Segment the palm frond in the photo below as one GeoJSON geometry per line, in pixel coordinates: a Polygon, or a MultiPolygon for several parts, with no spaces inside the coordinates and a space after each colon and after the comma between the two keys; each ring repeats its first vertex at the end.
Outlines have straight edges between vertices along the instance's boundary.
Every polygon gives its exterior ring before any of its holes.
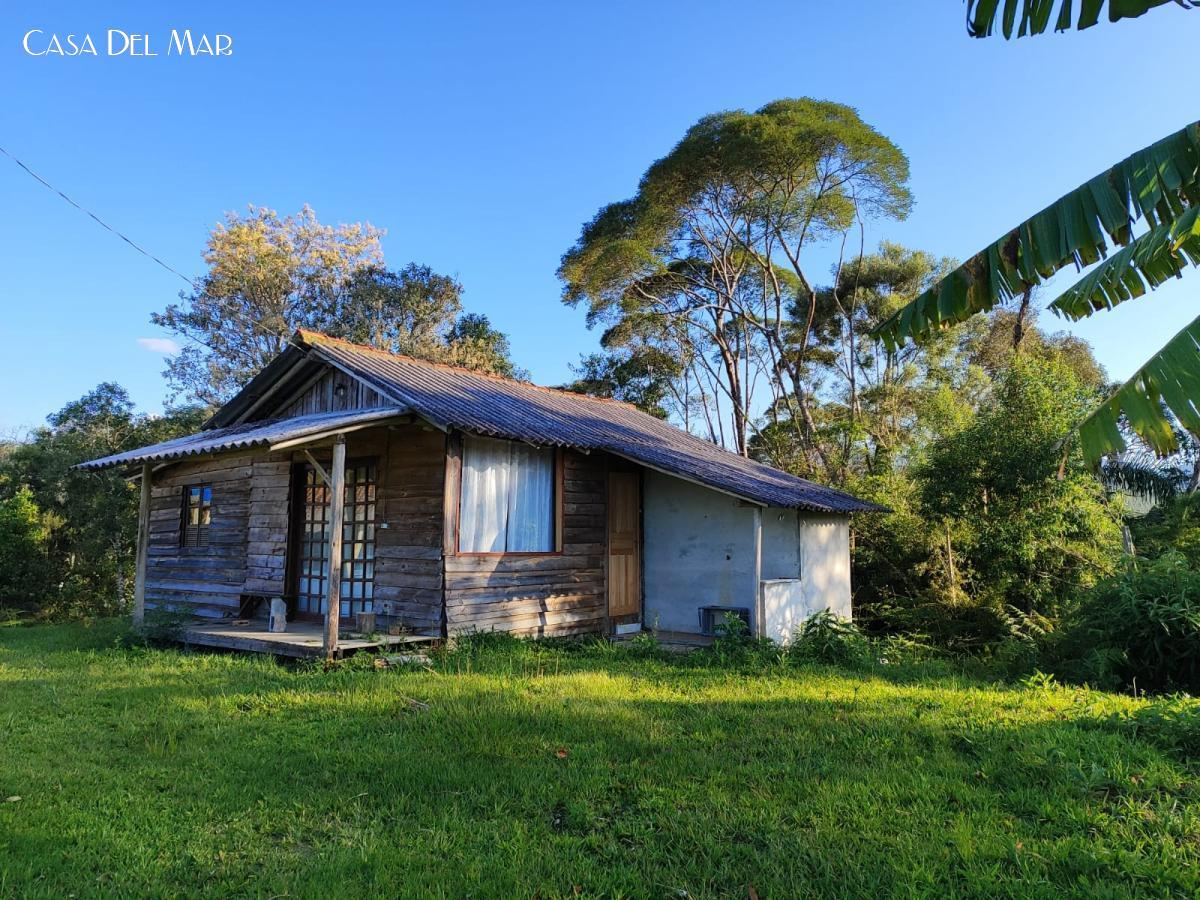
{"type": "Polygon", "coordinates": [[[1142,296],[1147,290],[1156,288],[1172,278],[1180,277],[1189,263],[1193,266],[1200,265],[1200,206],[1193,206],[1174,222],[1164,223],[1145,233],[1099,264],[1050,304],[1050,308],[1072,320],[1079,320],[1099,310],[1110,309],[1122,302],[1142,296]]]}
{"type": "Polygon", "coordinates": [[[1071,191],[976,254],[879,326],[873,333],[893,349],[909,337],[920,340],[940,328],[948,327],[1018,296],[1070,264],[1082,268],[1100,261],[1112,246],[1126,246],[1133,240],[1133,224],[1141,219],[1150,230],[1174,221],[1200,201],[1200,123],[1194,123],[1135,153],[1071,191]]]}
{"type": "Polygon", "coordinates": [[[1108,455],[1125,451],[1127,444],[1120,427],[1122,414],[1130,427],[1157,455],[1164,456],[1178,450],[1178,443],[1171,418],[1172,413],[1184,428],[1193,433],[1200,433],[1200,410],[1196,407],[1200,398],[1200,316],[1174,337],[1106,401],[1081,423],[1078,430],[1082,450],[1086,458],[1095,462],[1108,455]]]}
{"type": "MultiPolygon", "coordinates": [[[[982,38],[990,36],[999,28],[1006,39],[1044,33],[1052,20],[1056,31],[1063,32],[1072,29],[1073,0],[1057,0],[1058,12],[1055,16],[1056,0],[967,0],[967,29],[971,37],[982,38]]],[[[1108,7],[1108,18],[1110,22],[1139,17],[1151,9],[1173,2],[1186,10],[1197,5],[1196,0],[1110,0],[1108,7]]],[[[1097,24],[1105,0],[1082,0],[1074,27],[1081,31],[1097,24]]]]}
{"type": "Polygon", "coordinates": [[[1179,466],[1177,457],[1160,459],[1147,452],[1134,450],[1106,458],[1101,463],[1098,473],[1101,481],[1109,491],[1118,491],[1156,502],[1166,502],[1183,492],[1188,482],[1188,474],[1179,466]]]}

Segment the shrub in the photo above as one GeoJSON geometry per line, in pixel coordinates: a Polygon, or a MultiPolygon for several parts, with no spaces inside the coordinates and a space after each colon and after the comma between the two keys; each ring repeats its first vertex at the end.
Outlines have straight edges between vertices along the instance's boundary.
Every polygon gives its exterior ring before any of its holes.
{"type": "Polygon", "coordinates": [[[1031,640],[1011,637],[999,642],[992,647],[987,663],[992,675],[1006,681],[1036,674],[1041,661],[1041,654],[1039,646],[1031,640]]]}
{"type": "Polygon", "coordinates": [[[1111,717],[1110,722],[1119,732],[1143,739],[1181,757],[1190,758],[1200,754],[1200,703],[1191,698],[1178,696],[1163,699],[1133,711],[1120,711],[1111,717]]]}
{"type": "Polygon", "coordinates": [[[953,623],[938,627],[936,615],[924,615],[926,633],[945,646],[963,650],[982,649],[1010,637],[1014,609],[1036,620],[1055,620],[1103,577],[1115,573],[1122,553],[1120,518],[1076,448],[1064,460],[1061,439],[1095,404],[1094,390],[1080,380],[1064,359],[1015,358],[972,420],[963,427],[933,441],[913,469],[921,493],[918,508],[937,540],[928,565],[934,574],[929,592],[914,599],[936,602],[953,623]]]}
{"type": "Polygon", "coordinates": [[[1057,650],[1064,674],[1108,688],[1135,688],[1155,692],[1184,691],[1200,693],[1200,574],[1181,553],[1171,551],[1152,562],[1141,561],[1124,572],[1106,580],[1088,594],[1073,617],[1057,650]]]}
{"type": "Polygon", "coordinates": [[[44,518],[28,488],[21,486],[10,496],[0,500],[0,606],[27,607],[42,602],[48,587],[46,580],[47,569],[45,548],[48,531],[44,518]]]}
{"type": "Polygon", "coordinates": [[[195,619],[194,613],[188,608],[179,608],[156,607],[146,610],[142,628],[130,632],[128,642],[132,644],[144,643],[153,646],[172,644],[182,639],[184,631],[195,619]]]}
{"type": "Polygon", "coordinates": [[[1157,558],[1167,551],[1175,550],[1187,557],[1193,566],[1200,567],[1200,493],[1188,493],[1155,507],[1144,516],[1132,519],[1129,524],[1137,554],[1150,558],[1157,558]]]}
{"type": "Polygon", "coordinates": [[[788,649],[789,656],[796,661],[820,663],[834,665],[851,665],[862,662],[870,651],[869,642],[853,622],[839,617],[828,610],[823,610],[810,618],[797,629],[788,649]]]}

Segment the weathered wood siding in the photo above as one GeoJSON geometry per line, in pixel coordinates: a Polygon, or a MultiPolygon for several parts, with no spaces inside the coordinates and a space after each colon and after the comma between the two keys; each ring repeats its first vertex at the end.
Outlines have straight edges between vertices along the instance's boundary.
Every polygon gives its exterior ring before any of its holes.
{"type": "MultiPolygon", "coordinates": [[[[548,636],[603,631],[606,621],[605,564],[606,543],[606,478],[603,454],[584,455],[566,451],[563,458],[562,503],[562,552],[558,554],[515,556],[447,555],[445,562],[445,583],[447,626],[449,633],[494,630],[526,635],[548,636]]],[[[448,522],[453,504],[446,502],[448,522]]]]}
{"type": "Polygon", "coordinates": [[[237,614],[247,574],[248,525],[254,457],[250,454],[232,454],[183,463],[156,474],[151,495],[150,528],[146,580],[146,603],[153,606],[191,604],[203,615],[237,614]],[[183,488],[195,483],[210,483],[212,487],[212,521],[207,547],[180,547],[180,534],[183,488]]]}
{"type": "MultiPolygon", "coordinates": [[[[376,542],[375,597],[377,611],[386,603],[406,627],[424,632],[498,630],[528,635],[555,635],[602,631],[606,623],[605,563],[607,518],[606,468],[603,456],[564,452],[560,498],[562,522],[560,553],[523,556],[445,555],[444,547],[453,548],[453,536],[445,531],[458,498],[455,465],[447,466],[447,436],[431,427],[415,424],[359,431],[347,436],[347,458],[378,460],[377,523],[376,542]]],[[[286,583],[292,466],[303,458],[299,453],[270,454],[261,452],[230,454],[173,466],[156,474],[151,497],[151,523],[146,595],[150,604],[191,604],[203,615],[237,615],[242,592],[284,596],[292,586],[286,583]],[[196,482],[213,484],[213,509],[209,543],[203,547],[179,546],[183,488],[196,482]]],[[[325,462],[328,451],[315,454],[325,462]]]]}
{"type": "Polygon", "coordinates": [[[428,426],[410,425],[352,433],[347,436],[347,458],[371,456],[378,458],[377,521],[388,526],[376,531],[375,597],[377,610],[387,601],[405,626],[415,631],[440,631],[442,622],[442,498],[445,452],[445,434],[428,426]]]}
{"type": "Polygon", "coordinates": [[[248,511],[245,592],[281,596],[286,593],[285,577],[288,542],[292,457],[290,453],[269,455],[255,459],[252,465],[250,494],[248,511]]]}
{"type": "MultiPolygon", "coordinates": [[[[147,571],[147,599],[153,604],[191,604],[203,615],[237,615],[242,592],[285,596],[292,587],[286,582],[292,464],[303,459],[300,453],[269,454],[261,452],[224,455],[172,467],[157,474],[152,492],[150,544],[147,571]],[[180,547],[180,527],[184,487],[198,483],[212,483],[213,505],[209,545],[202,547],[180,547]]],[[[347,436],[347,458],[376,458],[378,478],[376,518],[377,527],[375,599],[393,602],[404,624],[415,630],[440,630],[442,617],[442,495],[445,447],[444,433],[415,425],[360,431],[347,436]]],[[[317,452],[318,460],[329,454],[317,452]]]]}
{"type": "Polygon", "coordinates": [[[375,408],[394,404],[365,384],[331,367],[313,383],[291,398],[285,401],[283,406],[272,412],[258,414],[254,417],[285,418],[324,412],[375,408]],[[338,387],[344,388],[341,396],[337,396],[338,387]]]}

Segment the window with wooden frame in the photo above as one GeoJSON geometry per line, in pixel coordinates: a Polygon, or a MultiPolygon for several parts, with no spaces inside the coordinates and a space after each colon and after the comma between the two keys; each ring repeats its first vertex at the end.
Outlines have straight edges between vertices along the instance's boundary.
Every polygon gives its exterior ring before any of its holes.
{"type": "Polygon", "coordinates": [[[461,554],[552,554],[560,551],[560,455],[552,448],[541,448],[517,442],[465,436],[463,440],[457,527],[457,552],[461,554]]]}
{"type": "Polygon", "coordinates": [[[181,547],[202,547],[208,545],[212,514],[212,484],[193,484],[185,487],[183,493],[183,503],[180,539],[181,547]]]}

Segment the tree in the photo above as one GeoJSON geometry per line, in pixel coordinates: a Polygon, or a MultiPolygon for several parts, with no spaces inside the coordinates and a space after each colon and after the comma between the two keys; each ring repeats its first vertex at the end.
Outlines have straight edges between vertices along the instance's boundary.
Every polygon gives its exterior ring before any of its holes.
{"type": "MultiPolygon", "coordinates": [[[[1007,40],[1015,33],[1020,36],[1043,34],[1053,19],[1055,31],[1065,31],[1072,28],[1073,0],[1058,0],[1058,15],[1054,16],[1055,0],[1003,0],[1003,9],[1000,0],[968,0],[967,19],[968,32],[972,37],[983,38],[992,35],[999,26],[1007,40]]],[[[1197,5],[1195,0],[1110,0],[1108,14],[1109,22],[1138,17],[1150,10],[1173,2],[1186,10],[1197,5]]],[[[1081,0],[1075,26],[1079,31],[1096,25],[1105,0],[1081,0]]]]}
{"type": "Polygon", "coordinates": [[[232,213],[211,232],[204,258],[210,270],[196,282],[194,290],[152,317],[151,322],[188,341],[180,353],[170,358],[164,373],[174,398],[182,397],[211,407],[219,405],[283,350],[294,331],[301,326],[318,330],[329,324],[338,305],[339,290],[363,270],[382,264],[381,230],[362,224],[331,226],[321,224],[307,205],[298,214],[282,218],[273,210],[252,206],[244,217],[232,213]]]}
{"type": "MultiPolygon", "coordinates": [[[[1073,190],[966,261],[883,323],[875,333],[891,348],[910,338],[924,340],[940,329],[962,321],[979,312],[1024,298],[1037,286],[1068,265],[1095,267],[1049,305],[1054,311],[1074,321],[1142,295],[1200,261],[1200,121],[1137,152],[1073,190]],[[1140,221],[1145,231],[1134,231],[1140,221]]],[[[1157,453],[1168,454],[1178,447],[1171,425],[1173,416],[1192,434],[1200,431],[1200,316],[1177,335],[1079,425],[1078,433],[1085,455],[1092,461],[1127,448],[1123,422],[1157,453]]]]}
{"type": "Polygon", "coordinates": [[[818,290],[817,313],[810,317],[804,309],[793,309],[791,327],[811,330],[810,373],[821,402],[815,413],[827,465],[825,473],[819,472],[814,454],[792,468],[844,483],[855,474],[882,472],[946,429],[976,402],[986,380],[971,367],[971,352],[979,337],[976,329],[957,329],[919,347],[883,348],[870,339],[870,332],[891,313],[911,299],[953,264],[927,254],[884,241],[874,254],[862,254],[838,267],[835,284],[818,290]]]}
{"type": "MultiPolygon", "coordinates": [[[[1019,354],[1012,349],[1012,315],[1000,312],[939,331],[929,344],[900,347],[908,361],[888,390],[863,390],[863,446],[845,484],[858,496],[878,502],[888,510],[855,516],[853,567],[856,613],[873,629],[922,634],[943,645],[965,650],[993,643],[1033,621],[1052,622],[1060,610],[1058,600],[1075,596],[1111,567],[1122,546],[1117,507],[1109,503],[1107,491],[1074,453],[1064,464],[1059,440],[1099,394],[1100,386],[1091,376],[1098,368],[1086,345],[1060,347],[1033,324],[1028,325],[1019,354]],[[889,423],[895,410],[902,410],[897,428],[889,423]]],[[[880,307],[880,315],[903,302],[897,299],[880,307]]]]}
{"type": "Polygon", "coordinates": [[[31,491],[26,487],[20,486],[6,496],[0,496],[0,607],[22,607],[41,599],[48,587],[46,543],[49,529],[45,518],[35,503],[31,491]]]}
{"type": "Polygon", "coordinates": [[[1059,611],[1063,603],[1111,572],[1122,548],[1119,514],[1106,503],[1104,492],[1077,452],[1063,461],[1060,439],[1093,403],[1094,391],[1082,382],[1062,359],[1017,358],[998,383],[996,390],[969,425],[933,442],[917,472],[924,510],[945,537],[944,588],[951,600],[959,592],[998,612],[1013,608],[1024,614],[1051,616],[1059,611]]]}
{"type": "Polygon", "coordinates": [[[393,272],[379,266],[366,267],[355,272],[333,292],[333,308],[325,318],[323,329],[332,336],[401,354],[420,357],[438,353],[445,348],[449,332],[461,310],[462,285],[456,279],[436,273],[429,267],[411,263],[401,270],[393,272]]]}
{"type": "Polygon", "coordinates": [[[970,359],[991,377],[997,377],[1008,370],[1018,356],[1058,359],[1067,365],[1085,386],[1098,391],[1109,387],[1109,381],[1105,368],[1096,360],[1089,343],[1067,332],[1046,333],[1039,328],[1038,310],[1033,306],[1023,312],[1000,308],[993,311],[984,328],[973,340],[970,350],[970,359]]]}
{"type": "Polygon", "coordinates": [[[864,122],[851,107],[812,99],[778,100],[752,113],[738,110],[706,116],[691,128],[671,153],[648,168],[634,197],[602,208],[562,260],[563,301],[570,305],[587,304],[589,325],[623,326],[605,336],[610,350],[621,346],[622,337],[674,348],[681,344],[690,375],[706,396],[721,427],[709,427],[714,437],[719,431],[736,452],[747,453],[757,386],[770,391],[768,406],[810,434],[815,431],[810,387],[806,380],[809,329],[786,329],[786,308],[795,306],[815,314],[819,300],[804,259],[809,244],[841,235],[870,216],[902,218],[910,207],[907,160],[897,147],[864,122]]]}
{"type": "Polygon", "coordinates": [[[333,308],[321,330],[331,335],[391,352],[511,377],[522,375],[510,359],[511,349],[507,336],[492,327],[487,316],[462,312],[462,285],[455,279],[435,273],[430,267],[411,263],[403,269],[395,272],[376,267],[360,270],[337,292],[333,308]]]}
{"type": "Polygon", "coordinates": [[[433,354],[429,357],[437,361],[441,359],[451,364],[512,378],[528,380],[528,373],[512,363],[510,343],[507,336],[493,327],[487,316],[480,314],[465,314],[452,323],[446,333],[444,354],[433,354]]]}
{"type": "Polygon", "coordinates": [[[173,395],[213,407],[223,403],[282,350],[298,328],[308,328],[394,352],[506,374],[514,373],[506,337],[492,329],[485,316],[462,315],[462,285],[415,262],[396,272],[384,268],[380,230],[366,224],[323,225],[307,205],[298,214],[281,219],[273,210],[251,207],[246,216],[231,215],[211,233],[204,258],[210,269],[196,284],[195,290],[152,317],[152,322],[186,341],[182,351],[169,359],[165,373],[173,395]]]}
{"type": "Polygon", "coordinates": [[[582,356],[579,365],[571,367],[577,379],[564,387],[575,392],[627,402],[652,415],[665,420],[668,416],[667,404],[672,391],[672,384],[678,377],[682,367],[678,361],[655,347],[647,347],[640,352],[632,350],[610,351],[582,356]]]}
{"type": "Polygon", "coordinates": [[[107,382],[48,417],[48,426],[35,430],[29,441],[11,449],[0,466],[0,498],[9,500],[26,490],[47,524],[41,585],[47,586],[40,596],[27,596],[29,602],[56,610],[93,613],[121,611],[131,596],[138,492],[119,472],[86,473],[72,468],[77,463],[198,431],[206,415],[196,407],[175,410],[160,418],[137,414],[124,388],[107,382]]]}

